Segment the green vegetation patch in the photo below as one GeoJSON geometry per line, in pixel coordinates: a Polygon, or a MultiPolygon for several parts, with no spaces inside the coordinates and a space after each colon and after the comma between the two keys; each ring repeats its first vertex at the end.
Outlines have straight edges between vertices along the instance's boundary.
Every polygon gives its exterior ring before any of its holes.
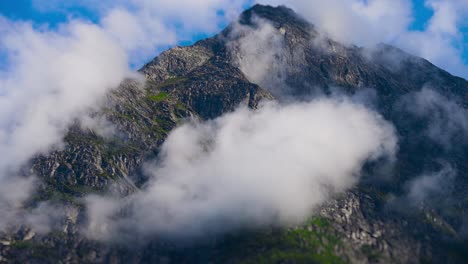
{"type": "Polygon", "coordinates": [[[167,99],[168,97],[169,99],[169,94],[166,92],[159,92],[158,94],[154,95],[149,95],[148,98],[149,99],[153,101],[160,102],[161,102],[167,99]]]}
{"type": "Polygon", "coordinates": [[[345,261],[335,253],[343,246],[341,239],[337,237],[331,224],[326,218],[318,217],[314,217],[302,226],[288,229],[278,229],[268,232],[249,234],[237,238],[224,245],[223,249],[227,251],[223,254],[226,261],[233,258],[239,260],[234,262],[246,263],[325,263],[334,264],[345,263],[345,261]]]}

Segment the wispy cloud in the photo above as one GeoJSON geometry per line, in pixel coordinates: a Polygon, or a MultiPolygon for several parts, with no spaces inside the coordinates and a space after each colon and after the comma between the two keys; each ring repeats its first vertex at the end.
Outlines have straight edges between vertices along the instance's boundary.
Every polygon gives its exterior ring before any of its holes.
{"type": "Polygon", "coordinates": [[[424,87],[419,91],[405,95],[397,105],[398,108],[424,124],[424,131],[425,135],[434,142],[443,145],[446,149],[463,146],[464,143],[468,142],[468,110],[461,105],[454,99],[450,99],[442,95],[435,90],[428,87],[424,87]]]}

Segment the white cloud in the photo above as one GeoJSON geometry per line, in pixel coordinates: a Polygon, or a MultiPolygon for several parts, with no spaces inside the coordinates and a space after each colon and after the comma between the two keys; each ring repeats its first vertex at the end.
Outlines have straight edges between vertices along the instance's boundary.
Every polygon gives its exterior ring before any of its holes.
{"type": "Polygon", "coordinates": [[[62,139],[70,125],[76,120],[87,116],[91,109],[98,109],[100,101],[110,89],[117,87],[124,77],[130,76],[126,54],[122,48],[98,26],[79,21],[75,21],[62,25],[58,31],[51,31],[44,27],[36,30],[30,23],[14,22],[1,18],[0,23],[1,30],[0,47],[8,54],[9,68],[0,74],[0,157],[0,186],[22,185],[20,197],[16,188],[2,188],[1,203],[2,214],[7,212],[11,215],[16,215],[15,211],[30,193],[31,187],[26,188],[25,183],[32,183],[31,179],[22,179],[17,176],[17,170],[34,156],[60,147],[63,143],[62,139]]]}
{"type": "Polygon", "coordinates": [[[144,56],[153,55],[155,53],[154,49],[160,45],[166,45],[175,44],[177,39],[175,32],[169,30],[157,17],[151,18],[144,14],[139,17],[124,9],[112,9],[101,21],[105,30],[118,40],[121,46],[128,51],[139,52],[144,56]]]}
{"type": "Polygon", "coordinates": [[[267,21],[254,17],[255,28],[235,23],[229,36],[230,40],[227,45],[233,57],[233,61],[240,69],[250,82],[257,84],[270,91],[276,96],[284,96],[288,94],[288,89],[285,83],[287,65],[285,53],[286,49],[283,35],[267,21]]]}
{"type": "Polygon", "coordinates": [[[411,0],[371,0],[367,1],[357,0],[332,0],[328,1],[312,0],[261,0],[257,2],[277,5],[282,4],[289,6],[316,25],[321,30],[334,39],[349,44],[354,44],[362,46],[370,46],[382,42],[395,45],[413,54],[426,58],[436,65],[454,74],[468,78],[468,66],[462,57],[464,42],[460,27],[466,26],[466,17],[468,13],[468,2],[461,0],[446,1],[438,0],[426,0],[426,6],[433,10],[434,14],[425,29],[421,31],[409,29],[413,19],[411,0]]]}
{"type": "Polygon", "coordinates": [[[265,225],[297,223],[309,216],[314,208],[335,194],[351,187],[357,182],[361,168],[366,161],[386,157],[392,159],[396,149],[396,138],[392,127],[377,114],[347,100],[321,99],[307,103],[282,106],[271,103],[254,112],[243,107],[213,121],[186,124],[171,132],[162,148],[159,161],[147,165],[146,172],[150,177],[148,184],[139,192],[122,201],[96,197],[89,198],[89,236],[98,239],[112,239],[135,235],[139,237],[158,236],[173,238],[213,235],[241,228],[253,228],[265,225]]]}
{"type": "Polygon", "coordinates": [[[360,0],[333,0],[329,1],[311,0],[266,0],[257,2],[277,5],[282,4],[292,8],[334,39],[349,44],[367,45],[382,41],[389,41],[401,32],[405,30],[407,25],[411,20],[411,11],[408,1],[402,0],[373,0],[364,2],[360,0]]]}
{"type": "MultiPolygon", "coordinates": [[[[408,29],[414,20],[411,0],[331,0],[327,1],[315,0],[258,0],[259,3],[277,5],[282,4],[293,8],[334,39],[347,44],[370,46],[382,42],[395,45],[413,54],[426,58],[438,66],[454,74],[467,77],[468,67],[462,56],[465,44],[461,30],[462,26],[468,26],[465,18],[468,14],[468,3],[463,0],[426,0],[424,4],[435,13],[422,31],[408,29]]],[[[194,1],[180,0],[172,1],[166,0],[152,1],[148,0],[112,1],[108,0],[96,2],[86,0],[54,1],[34,0],[35,6],[44,11],[53,10],[66,12],[72,7],[84,7],[99,13],[103,21],[112,21],[110,29],[127,45],[134,43],[133,51],[143,49],[133,54],[132,60],[140,64],[153,56],[155,51],[182,40],[192,39],[194,32],[209,34],[219,32],[221,24],[234,19],[250,1],[244,0],[223,1],[219,0],[206,0],[194,1]],[[177,34],[170,34],[176,30],[177,34]]]]}
{"type": "Polygon", "coordinates": [[[111,88],[117,87],[122,79],[129,74],[126,55],[121,48],[117,45],[99,28],[93,25],[79,22],[72,22],[62,28],[60,33],[47,31],[35,31],[30,24],[16,23],[9,23],[10,30],[2,36],[0,44],[3,48],[8,50],[9,58],[11,67],[1,80],[0,113],[0,141],[2,151],[8,153],[0,162],[0,168],[4,168],[21,162],[38,152],[44,152],[59,139],[73,120],[98,102],[111,88]]]}
{"type": "Polygon", "coordinates": [[[204,32],[210,32],[215,33],[219,28],[219,23],[226,19],[232,20],[236,18],[238,14],[242,11],[242,8],[246,1],[242,1],[238,0],[234,1],[230,0],[200,0],[196,1],[176,0],[161,0],[157,1],[145,0],[133,0],[132,2],[141,9],[149,13],[162,18],[167,22],[178,22],[184,29],[191,30],[200,30],[204,32]]]}
{"type": "Polygon", "coordinates": [[[85,8],[97,13],[101,24],[127,51],[133,64],[141,65],[149,60],[162,50],[181,41],[190,40],[198,34],[214,34],[221,30],[222,26],[235,19],[242,10],[247,0],[232,0],[228,1],[218,0],[201,0],[197,1],[177,0],[160,0],[156,1],[146,0],[103,0],[96,4],[96,1],[79,0],[63,1],[35,0],[34,5],[43,12],[60,11],[66,13],[75,7],[85,8]]]}
{"type": "Polygon", "coordinates": [[[0,16],[0,48],[8,60],[7,65],[0,73],[0,163],[0,186],[21,185],[25,195],[18,196],[17,190],[12,188],[3,189],[0,201],[0,210],[5,213],[9,211],[13,220],[18,214],[17,210],[29,195],[33,188],[24,186],[33,184],[31,178],[23,179],[17,176],[17,170],[36,155],[60,148],[63,144],[63,138],[69,126],[77,119],[83,120],[82,125],[88,126],[104,134],[113,133],[105,120],[89,118],[88,114],[91,110],[99,108],[100,102],[110,90],[118,86],[123,79],[133,75],[128,68],[130,63],[140,63],[155,55],[158,48],[173,44],[195,31],[214,31],[219,29],[218,23],[232,14],[240,11],[239,2],[209,1],[198,2],[174,1],[160,1],[157,5],[151,1],[138,1],[103,1],[98,4],[93,1],[37,1],[33,2],[44,12],[59,11],[67,13],[71,6],[88,7],[97,11],[99,18],[97,23],[93,23],[70,16],[69,20],[53,28],[31,22],[13,21],[0,16]]]}
{"type": "Polygon", "coordinates": [[[468,79],[468,66],[462,57],[463,49],[465,45],[461,31],[461,26],[467,26],[465,18],[468,16],[468,2],[455,0],[451,1],[442,1],[434,0],[432,1],[426,1],[426,5],[435,12],[424,31],[410,31],[402,32],[401,36],[395,41],[395,44],[412,53],[423,57],[440,67],[452,73],[468,79]]]}

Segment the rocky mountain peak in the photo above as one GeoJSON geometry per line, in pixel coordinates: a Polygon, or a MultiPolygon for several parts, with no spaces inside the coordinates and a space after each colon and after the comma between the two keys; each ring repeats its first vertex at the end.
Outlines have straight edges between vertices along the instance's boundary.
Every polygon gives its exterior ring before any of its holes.
{"type": "Polygon", "coordinates": [[[247,25],[251,25],[255,24],[255,19],[258,18],[264,19],[274,24],[279,28],[282,26],[287,25],[297,27],[306,30],[311,29],[312,25],[307,21],[301,17],[291,9],[285,6],[279,6],[275,7],[266,5],[257,4],[242,13],[239,18],[239,23],[247,25]]]}
{"type": "MultiPolygon", "coordinates": [[[[73,216],[61,220],[56,231],[41,236],[23,229],[11,234],[0,234],[0,262],[24,263],[31,260],[35,263],[64,261],[71,263],[91,262],[202,263],[274,262],[279,263],[315,262],[334,263],[350,262],[361,263],[422,263],[429,259],[435,262],[451,261],[462,263],[466,258],[466,244],[458,230],[462,230],[466,217],[467,164],[466,145],[460,144],[449,149],[427,137],[427,126],[456,110],[462,118],[468,104],[468,81],[453,76],[428,62],[389,45],[381,45],[374,50],[346,45],[327,38],[316,39],[318,32],[314,26],[287,7],[256,5],[242,13],[238,19],[217,35],[190,46],[171,48],[153,59],[139,71],[145,76],[145,81],[127,80],[108,95],[108,103],[96,114],[108,120],[117,131],[116,136],[109,138],[76,126],[68,131],[65,148],[35,157],[30,168],[40,179],[40,187],[34,202],[47,201],[66,206],[73,216]],[[316,214],[302,225],[244,232],[217,239],[211,243],[182,248],[155,239],[137,249],[104,244],[89,239],[79,232],[81,225],[86,224],[86,210],[82,202],[89,194],[116,194],[125,196],[143,189],[148,179],[142,171],[147,161],[157,158],[163,144],[172,130],[188,120],[211,120],[233,111],[243,104],[255,110],[262,100],[308,101],[319,96],[330,96],[336,92],[358,101],[361,96],[368,96],[371,107],[395,126],[399,139],[400,147],[388,181],[383,184],[372,180],[379,171],[370,164],[364,173],[363,180],[354,188],[331,200],[316,210],[316,214]],[[391,206],[413,181],[443,159],[458,173],[454,180],[456,188],[451,189],[443,209],[437,206],[406,210],[390,210],[391,206]],[[406,108],[426,86],[430,86],[436,109],[426,117],[409,112],[406,108]],[[455,97],[457,104],[446,107],[436,103],[455,97]],[[452,200],[463,202],[453,204],[452,200]]],[[[446,121],[439,132],[458,126],[446,121]]]]}

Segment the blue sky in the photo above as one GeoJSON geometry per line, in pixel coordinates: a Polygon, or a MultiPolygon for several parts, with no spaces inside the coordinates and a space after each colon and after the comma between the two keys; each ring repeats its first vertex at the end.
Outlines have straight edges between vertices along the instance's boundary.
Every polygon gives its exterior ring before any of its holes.
{"type": "Polygon", "coordinates": [[[427,22],[433,14],[432,10],[428,8],[424,5],[424,0],[413,0],[413,14],[415,18],[415,19],[412,25],[411,24],[411,29],[419,30],[423,30],[427,22]]]}
{"type": "MultiPolygon", "coordinates": [[[[415,19],[413,23],[410,28],[412,30],[424,30],[427,23],[434,13],[432,10],[425,6],[424,0],[412,0],[413,6],[413,15],[415,19]]],[[[462,58],[465,64],[468,64],[468,24],[466,24],[461,27],[462,36],[463,40],[460,48],[463,51],[462,58]]]]}
{"type": "Polygon", "coordinates": [[[85,18],[95,22],[98,18],[98,14],[87,9],[79,6],[75,6],[66,10],[67,12],[56,11],[52,12],[43,12],[37,9],[32,0],[0,0],[0,13],[4,16],[10,19],[15,20],[21,20],[32,21],[36,23],[41,24],[45,23],[50,25],[53,27],[60,23],[67,21],[69,15],[72,14],[73,16],[85,18]]]}
{"type": "MultiPolygon", "coordinates": [[[[97,23],[101,17],[97,8],[86,8],[86,5],[71,4],[67,4],[66,8],[54,8],[43,10],[37,8],[41,0],[0,0],[0,15],[14,21],[32,21],[34,26],[47,25],[49,29],[53,29],[62,23],[66,22],[71,18],[77,18],[97,23]]],[[[413,23],[409,26],[408,30],[415,31],[424,31],[428,21],[433,16],[433,11],[425,6],[425,0],[411,0],[413,5],[413,15],[414,19],[413,23]]],[[[468,24],[461,28],[463,42],[453,43],[458,49],[462,51],[461,58],[464,64],[468,64],[468,24]]],[[[179,45],[188,45],[198,40],[206,37],[214,33],[212,32],[197,31],[199,32],[191,32],[182,39],[177,40],[179,45]]],[[[0,69],[5,68],[5,55],[0,50],[0,69]]],[[[154,55],[167,48],[171,45],[163,45],[154,49],[154,55]]],[[[136,68],[141,65],[132,65],[132,68],[136,68]]],[[[244,2],[253,2],[249,0],[244,2]]],[[[50,0],[53,2],[56,0],[50,0]]]]}
{"type": "MultiPolygon", "coordinates": [[[[67,9],[65,12],[59,10],[47,12],[43,12],[34,7],[33,0],[0,0],[0,14],[12,20],[22,20],[33,21],[39,24],[45,23],[53,27],[60,23],[66,22],[70,16],[82,18],[96,22],[100,16],[94,11],[76,5],[67,9]]],[[[432,15],[434,13],[424,5],[424,0],[412,0],[414,9],[414,15],[415,19],[410,28],[416,30],[423,29],[425,25],[432,15]]],[[[204,34],[194,34],[200,38],[205,36],[204,34]]]]}

